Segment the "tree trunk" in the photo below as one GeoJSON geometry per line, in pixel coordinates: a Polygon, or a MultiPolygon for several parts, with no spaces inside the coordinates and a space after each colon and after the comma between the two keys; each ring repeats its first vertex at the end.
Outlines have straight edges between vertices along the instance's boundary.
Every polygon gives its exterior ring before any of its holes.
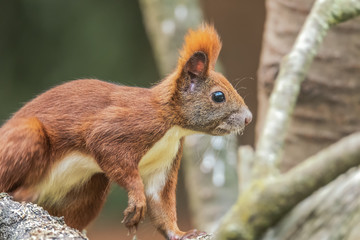
{"type": "MultiPolygon", "coordinates": [[[[360,19],[356,18],[331,29],[325,39],[302,85],[301,90],[286,139],[283,156],[280,165],[281,171],[287,171],[301,161],[349,134],[360,130],[360,43],[358,37],[360,33],[360,19]]],[[[359,185],[359,170],[356,169],[338,179],[305,200],[294,209],[273,228],[269,231],[263,239],[289,240],[314,239],[344,239],[351,240],[360,238],[360,231],[356,230],[360,228],[360,202],[358,201],[360,193],[359,185]]],[[[259,103],[257,133],[261,131],[268,104],[269,95],[273,87],[282,57],[289,52],[301,27],[313,4],[313,0],[300,1],[280,0],[267,0],[267,15],[261,62],[258,73],[259,77],[258,83],[259,103]]]]}
{"type": "MultiPolygon", "coordinates": [[[[280,166],[284,172],[330,144],[351,133],[360,130],[360,52],[359,36],[360,32],[360,17],[332,28],[325,38],[305,80],[302,85],[301,90],[286,139],[283,157],[280,166]]],[[[274,81],[277,74],[282,57],[289,52],[310,10],[313,0],[296,1],[286,0],[267,0],[267,15],[261,61],[258,73],[259,108],[258,113],[257,134],[261,131],[263,125],[262,121],[266,113],[269,95],[273,87],[274,81]]]]}

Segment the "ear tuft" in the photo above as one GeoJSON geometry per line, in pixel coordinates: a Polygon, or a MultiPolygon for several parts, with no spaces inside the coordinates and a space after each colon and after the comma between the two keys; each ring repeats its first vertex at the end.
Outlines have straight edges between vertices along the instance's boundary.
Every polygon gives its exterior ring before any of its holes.
{"type": "Polygon", "coordinates": [[[186,67],[188,67],[188,63],[197,60],[201,60],[199,53],[202,53],[205,57],[205,61],[197,61],[201,69],[201,63],[204,63],[204,72],[202,72],[203,75],[207,75],[209,69],[214,69],[220,50],[222,45],[219,37],[216,31],[212,25],[203,24],[197,31],[190,30],[185,37],[185,42],[181,51],[180,52],[180,58],[179,58],[177,71],[179,72],[185,70],[186,67]],[[195,59],[192,58],[195,57],[195,59]]]}

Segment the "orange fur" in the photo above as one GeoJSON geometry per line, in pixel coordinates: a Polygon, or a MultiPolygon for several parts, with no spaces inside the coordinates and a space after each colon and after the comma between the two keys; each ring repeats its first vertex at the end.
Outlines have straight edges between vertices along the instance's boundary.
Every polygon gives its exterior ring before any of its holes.
{"type": "Polygon", "coordinates": [[[182,49],[180,52],[180,57],[178,61],[178,71],[181,71],[187,62],[194,53],[199,51],[203,52],[207,55],[209,62],[210,70],[213,70],[222,46],[221,41],[215,29],[212,25],[203,24],[197,31],[189,30],[188,34],[185,37],[185,41],[182,49]]]}

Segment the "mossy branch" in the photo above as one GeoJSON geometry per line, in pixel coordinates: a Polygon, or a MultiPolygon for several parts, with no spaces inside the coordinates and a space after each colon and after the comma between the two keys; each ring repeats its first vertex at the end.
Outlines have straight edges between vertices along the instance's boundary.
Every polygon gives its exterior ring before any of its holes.
{"type": "Polygon", "coordinates": [[[256,239],[269,227],[275,223],[297,204],[309,196],[314,192],[351,168],[360,165],[360,131],[344,138],[313,156],[309,158],[295,168],[288,172],[275,178],[265,178],[254,181],[241,195],[233,208],[225,218],[221,228],[219,229],[217,239],[256,239]]]}
{"type": "Polygon", "coordinates": [[[359,239],[360,219],[360,206],[358,186],[360,185],[360,170],[358,166],[348,171],[340,177],[320,189],[297,205],[287,214],[273,227],[267,230],[265,235],[260,239],[265,240],[283,240],[287,239],[296,240],[317,240],[320,238],[324,239],[341,240],[359,239]]]}
{"type": "Polygon", "coordinates": [[[216,239],[244,239],[251,240],[260,238],[266,229],[272,226],[299,202],[349,169],[360,164],[360,133],[356,133],[343,139],[331,146],[306,160],[300,165],[284,175],[280,175],[278,169],[287,130],[300,91],[300,87],[321,44],[330,27],[347,20],[360,15],[360,2],[352,0],[317,0],[314,5],[290,53],[283,59],[273,92],[270,98],[270,103],[263,131],[260,136],[254,158],[254,164],[252,176],[247,176],[251,181],[241,194],[237,202],[225,217],[215,236],[216,239]]]}

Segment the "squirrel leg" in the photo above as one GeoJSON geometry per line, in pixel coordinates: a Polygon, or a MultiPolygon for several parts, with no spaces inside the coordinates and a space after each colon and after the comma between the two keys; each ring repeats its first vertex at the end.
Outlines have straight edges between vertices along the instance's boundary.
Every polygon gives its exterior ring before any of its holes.
{"type": "Polygon", "coordinates": [[[176,188],[178,171],[180,164],[182,150],[182,146],[179,151],[167,176],[167,180],[163,188],[156,194],[147,195],[148,212],[153,224],[158,230],[158,231],[164,235],[166,239],[171,240],[181,240],[189,237],[200,236],[207,234],[204,232],[198,231],[194,229],[187,232],[180,231],[177,225],[176,202],[176,188]]]}
{"type": "Polygon", "coordinates": [[[188,238],[192,238],[198,236],[202,236],[207,234],[206,232],[200,231],[193,229],[186,232],[180,231],[177,225],[175,194],[175,188],[171,189],[167,185],[164,189],[167,193],[166,197],[158,199],[156,199],[149,197],[147,201],[148,205],[148,212],[153,223],[158,230],[166,239],[171,240],[184,240],[188,238]],[[170,196],[169,194],[169,190],[173,192],[170,196]]]}
{"type": "Polygon", "coordinates": [[[125,209],[123,222],[130,232],[136,231],[138,225],[144,218],[147,210],[145,193],[144,192],[144,185],[138,169],[138,163],[141,158],[142,154],[141,150],[137,147],[136,143],[129,141],[125,141],[126,138],[121,134],[121,126],[118,127],[114,124],[105,122],[98,128],[91,129],[87,138],[87,147],[98,163],[98,164],[110,181],[116,183],[128,192],[128,207],[125,209]],[[114,129],[112,132],[107,129],[114,129]],[[111,135],[107,135],[110,131],[111,135]]]}
{"type": "MultiPolygon", "coordinates": [[[[107,156],[107,160],[105,162],[100,158],[98,159],[100,167],[101,167],[105,174],[111,181],[115,182],[122,187],[128,192],[128,206],[124,212],[124,218],[122,222],[128,228],[129,232],[135,232],[139,223],[144,219],[147,210],[146,201],[143,182],[141,178],[136,164],[132,164],[137,161],[130,159],[123,159],[115,153],[102,153],[101,156],[107,156]]],[[[127,156],[135,156],[130,154],[127,156]]]]}
{"type": "Polygon", "coordinates": [[[123,180],[117,183],[125,188],[128,192],[128,207],[125,209],[123,222],[128,229],[130,233],[135,233],[139,223],[145,218],[146,211],[147,209],[146,200],[144,192],[144,186],[138,171],[134,171],[131,175],[129,179],[123,180]]]}
{"type": "Polygon", "coordinates": [[[60,204],[51,205],[47,205],[43,206],[51,215],[60,216],[64,216],[65,221],[68,226],[75,228],[81,231],[97,216],[101,209],[106,199],[108,192],[110,188],[110,184],[109,180],[104,173],[97,173],[92,176],[89,181],[85,183],[80,187],[75,188],[70,191],[64,198],[60,204]]]}

